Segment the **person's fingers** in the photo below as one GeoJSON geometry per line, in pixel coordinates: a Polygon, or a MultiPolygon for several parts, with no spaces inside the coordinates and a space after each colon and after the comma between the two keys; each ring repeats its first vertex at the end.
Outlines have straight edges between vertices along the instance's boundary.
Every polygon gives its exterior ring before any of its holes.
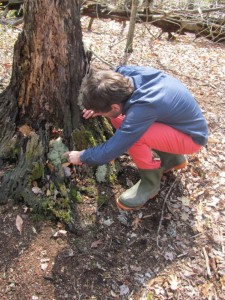
{"type": "Polygon", "coordinates": [[[68,159],[69,157],[70,152],[68,151],[67,153],[66,151],[63,155],[64,157],[68,159]]]}
{"type": "Polygon", "coordinates": [[[91,110],[85,110],[87,111],[82,111],[84,112],[83,117],[86,119],[90,118],[95,116],[95,112],[91,110]]]}

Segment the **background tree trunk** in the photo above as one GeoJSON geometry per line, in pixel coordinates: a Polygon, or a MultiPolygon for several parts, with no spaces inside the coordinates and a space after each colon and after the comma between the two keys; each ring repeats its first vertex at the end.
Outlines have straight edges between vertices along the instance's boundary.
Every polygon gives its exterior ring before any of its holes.
{"type": "Polygon", "coordinates": [[[10,198],[14,200],[21,200],[33,207],[44,206],[62,219],[69,222],[70,216],[69,201],[72,196],[76,198],[76,186],[70,186],[70,192],[65,185],[65,178],[62,166],[62,155],[67,149],[87,147],[93,145],[93,138],[101,142],[105,139],[105,135],[107,124],[93,120],[89,122],[88,133],[83,126],[80,114],[80,108],[78,99],[81,84],[89,66],[89,61],[84,51],[82,40],[82,34],[80,22],[80,2],[76,0],[61,1],[41,0],[25,0],[24,5],[24,28],[15,45],[12,77],[9,86],[0,96],[0,166],[5,172],[0,184],[0,203],[4,203],[10,198]],[[63,137],[57,139],[53,136],[53,132],[63,137]],[[79,138],[79,129],[83,138],[79,138]],[[95,135],[90,135],[93,130],[95,135]],[[84,137],[87,138],[84,145],[84,137]]]}
{"type": "Polygon", "coordinates": [[[125,50],[125,54],[128,53],[132,53],[133,51],[133,42],[135,27],[136,22],[136,18],[138,6],[139,0],[132,0],[132,4],[131,11],[129,27],[127,38],[127,40],[125,50]]]}

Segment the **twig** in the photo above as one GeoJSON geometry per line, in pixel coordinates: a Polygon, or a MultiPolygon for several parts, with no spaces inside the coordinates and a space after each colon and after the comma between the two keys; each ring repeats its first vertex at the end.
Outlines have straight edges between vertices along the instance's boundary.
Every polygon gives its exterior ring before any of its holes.
{"type": "Polygon", "coordinates": [[[168,204],[169,203],[166,203],[166,207],[169,213],[171,213],[175,219],[176,220],[178,220],[179,219],[170,208],[168,204]]]}
{"type": "Polygon", "coordinates": [[[211,277],[211,273],[210,268],[208,255],[206,251],[205,247],[202,248],[205,259],[207,271],[208,276],[211,277]]]}
{"type": "Polygon", "coordinates": [[[102,62],[107,65],[113,70],[117,67],[107,62],[100,57],[94,52],[92,52],[94,51],[90,49],[93,55],[102,62]]]}
{"type": "Polygon", "coordinates": [[[23,16],[22,18],[12,19],[6,19],[0,18],[0,24],[4,25],[8,25],[12,27],[15,27],[23,23],[23,16]]]}
{"type": "Polygon", "coordinates": [[[162,207],[160,220],[157,232],[157,236],[156,240],[157,244],[157,248],[161,248],[159,246],[159,233],[160,231],[163,218],[164,209],[166,204],[166,200],[167,201],[172,190],[175,184],[178,180],[178,176],[174,181],[169,190],[167,194],[164,199],[163,205],[162,207]]]}
{"type": "Polygon", "coordinates": [[[221,243],[222,253],[225,253],[224,241],[223,234],[223,229],[221,226],[219,232],[220,230],[220,239],[221,243]]]}
{"type": "Polygon", "coordinates": [[[128,38],[126,37],[124,38],[110,46],[109,45],[110,50],[115,46],[121,43],[128,38]]]}
{"type": "MultiPolygon", "coordinates": [[[[178,14],[182,13],[197,14],[199,13],[199,10],[197,9],[195,10],[174,10],[173,13],[178,13],[178,14]]],[[[214,12],[219,11],[223,12],[224,8],[222,7],[218,7],[216,8],[206,9],[202,9],[201,12],[204,13],[214,12]]]]}
{"type": "Polygon", "coordinates": [[[193,239],[198,237],[202,235],[203,235],[203,233],[199,233],[197,234],[196,234],[190,237],[190,239],[193,239]]]}
{"type": "Polygon", "coordinates": [[[225,105],[225,102],[221,102],[219,103],[214,104],[217,106],[220,105],[225,105]]]}

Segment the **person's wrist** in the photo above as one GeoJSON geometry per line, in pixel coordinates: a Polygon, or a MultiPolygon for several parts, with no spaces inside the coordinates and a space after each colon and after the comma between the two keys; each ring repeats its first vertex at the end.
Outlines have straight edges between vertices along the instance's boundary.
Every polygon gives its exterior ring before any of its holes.
{"type": "Polygon", "coordinates": [[[80,153],[79,157],[80,163],[83,163],[81,159],[81,157],[85,150],[81,150],[83,151],[80,151],[80,153]]]}

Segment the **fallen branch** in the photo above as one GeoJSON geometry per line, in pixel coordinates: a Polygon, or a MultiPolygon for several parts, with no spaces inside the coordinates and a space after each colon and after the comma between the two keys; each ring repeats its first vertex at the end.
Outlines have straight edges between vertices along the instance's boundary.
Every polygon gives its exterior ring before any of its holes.
{"type": "Polygon", "coordinates": [[[157,239],[156,237],[157,248],[161,248],[159,246],[159,234],[161,227],[163,218],[164,210],[166,203],[174,186],[179,179],[178,176],[174,181],[164,199],[163,205],[162,207],[160,220],[157,232],[157,239]]]}
{"type": "Polygon", "coordinates": [[[205,259],[207,271],[208,276],[211,277],[211,272],[210,268],[208,255],[206,251],[205,247],[202,248],[205,259]]]}
{"type": "MultiPolygon", "coordinates": [[[[215,9],[201,10],[193,10],[195,11],[188,10],[184,11],[168,10],[163,11],[161,10],[152,10],[147,13],[142,9],[144,8],[139,8],[137,15],[136,22],[138,23],[142,22],[146,22],[151,24],[162,29],[163,32],[169,33],[173,32],[181,34],[185,34],[186,32],[193,33],[198,37],[203,36],[207,38],[216,42],[221,42],[225,41],[225,31],[224,10],[223,6],[215,9]],[[213,16],[210,17],[210,13],[214,12],[220,13],[220,17],[216,18],[213,16]]],[[[93,2],[87,2],[83,5],[81,12],[82,15],[92,17],[90,18],[111,19],[121,22],[130,20],[130,15],[131,13],[129,9],[119,9],[119,8],[93,2]]]]}
{"type": "Polygon", "coordinates": [[[14,19],[9,19],[1,18],[0,20],[0,24],[10,26],[15,27],[23,23],[23,17],[21,18],[16,18],[18,19],[12,18],[14,19]]]}

